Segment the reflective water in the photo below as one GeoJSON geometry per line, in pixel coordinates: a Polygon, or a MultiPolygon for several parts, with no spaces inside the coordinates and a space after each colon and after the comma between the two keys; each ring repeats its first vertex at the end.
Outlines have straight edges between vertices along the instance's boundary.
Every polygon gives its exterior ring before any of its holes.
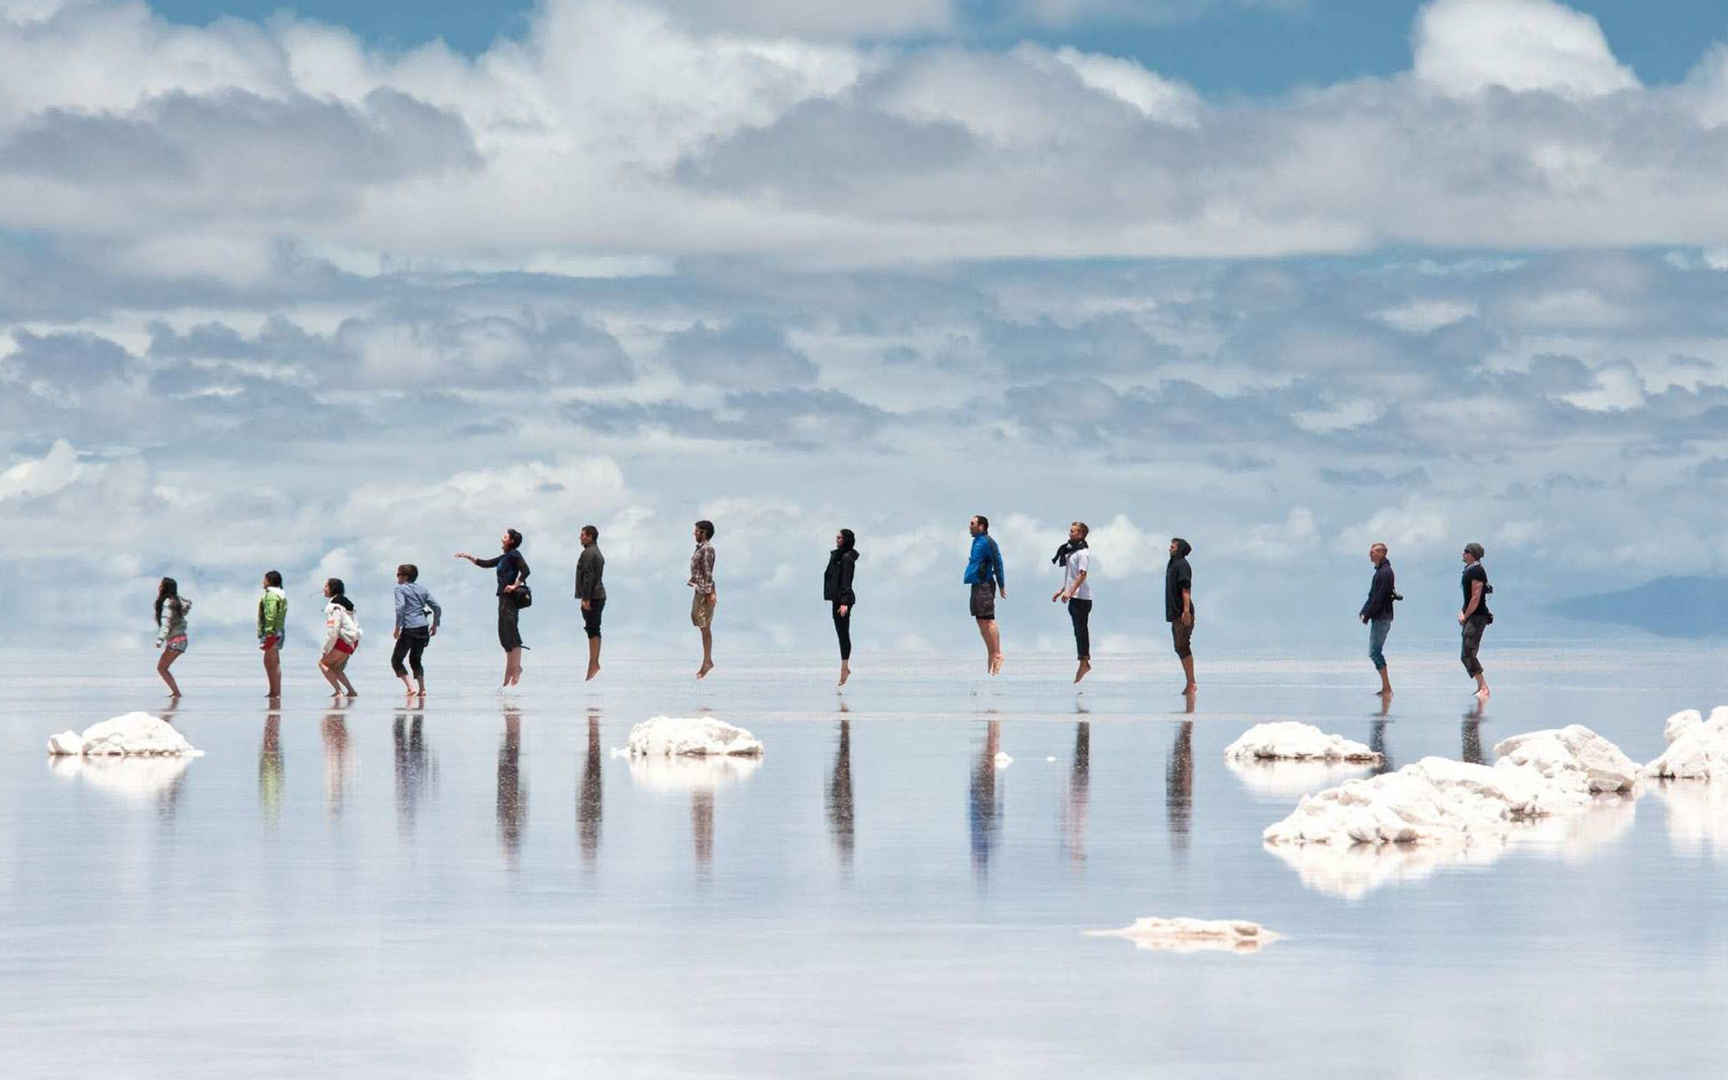
{"type": "Polygon", "coordinates": [[[332,709],[293,664],[284,707],[266,710],[254,655],[192,654],[178,671],[189,694],[173,718],[207,757],[57,773],[40,753],[47,734],[162,701],[148,669],[86,673],[66,661],[0,654],[0,1028],[9,1076],[980,1075],[1586,1076],[1717,1073],[1728,1045],[1727,798],[1672,789],[1559,830],[1538,831],[1469,866],[1372,860],[1366,865],[1290,865],[1257,839],[1305,791],[1350,772],[1227,770],[1221,748],[1252,721],[1298,717],[1384,748],[1396,765],[1430,754],[1492,760],[1493,742],[1517,731],[1575,721],[1590,724],[1642,761],[1656,756],[1668,712],[1728,700],[1703,649],[1646,656],[1499,651],[1491,659],[1497,697],[1475,718],[1455,659],[1402,660],[1400,694],[1382,716],[1361,662],[1203,665],[1199,707],[1185,715],[1168,662],[1104,658],[1083,696],[1064,686],[1065,664],[1025,665],[993,683],[927,660],[864,665],[842,700],[820,669],[724,667],[703,686],[666,661],[611,661],[598,689],[544,661],[507,697],[490,690],[497,658],[438,656],[428,705],[405,710],[382,677],[361,678],[358,702],[332,709]],[[752,729],[768,747],[761,763],[647,768],[610,755],[637,719],[704,710],[752,729]],[[1080,934],[1145,915],[1249,917],[1289,936],[1256,955],[1155,953],[1080,934]]]}

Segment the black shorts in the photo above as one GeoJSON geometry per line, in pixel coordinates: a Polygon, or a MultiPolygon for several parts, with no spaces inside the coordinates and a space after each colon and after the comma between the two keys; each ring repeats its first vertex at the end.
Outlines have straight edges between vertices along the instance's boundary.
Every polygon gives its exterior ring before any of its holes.
{"type": "Polygon", "coordinates": [[[498,635],[501,647],[507,652],[522,646],[522,640],[519,632],[518,621],[519,610],[510,594],[501,594],[498,598],[498,635]]]}
{"type": "Polygon", "coordinates": [[[1179,658],[1186,659],[1192,655],[1191,646],[1191,640],[1193,628],[1192,624],[1185,624],[1180,616],[1170,622],[1172,633],[1174,651],[1179,658]]]}
{"type": "Polygon", "coordinates": [[[601,637],[601,627],[602,615],[606,600],[602,598],[588,601],[587,606],[582,613],[584,630],[587,637],[592,639],[601,637]]]}
{"type": "Polygon", "coordinates": [[[990,583],[976,583],[971,586],[969,609],[972,618],[983,620],[994,620],[995,586],[990,583]]]}

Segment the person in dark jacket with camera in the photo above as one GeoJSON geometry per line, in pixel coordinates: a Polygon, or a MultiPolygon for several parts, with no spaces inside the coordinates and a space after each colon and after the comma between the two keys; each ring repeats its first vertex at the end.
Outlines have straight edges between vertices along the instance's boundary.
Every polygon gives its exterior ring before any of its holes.
{"type": "Polygon", "coordinates": [[[855,600],[853,585],[855,565],[859,557],[855,544],[855,535],[852,530],[842,528],[836,535],[836,547],[831,552],[824,576],[823,598],[832,604],[832,616],[840,649],[841,665],[838,686],[844,686],[849,678],[849,659],[851,652],[850,619],[855,600]]]}
{"type": "Polygon", "coordinates": [[[1478,655],[1483,633],[1488,625],[1493,622],[1493,616],[1487,605],[1487,597],[1493,590],[1488,581],[1486,570],[1480,563],[1486,552],[1481,544],[1473,542],[1465,545],[1462,555],[1464,566],[1461,581],[1463,605],[1458,617],[1461,628],[1461,661],[1467,673],[1473,677],[1477,684],[1476,696],[1479,702],[1486,702],[1491,695],[1478,655]]]}
{"type": "Polygon", "coordinates": [[[1396,597],[1395,574],[1389,561],[1387,544],[1376,542],[1370,548],[1369,557],[1374,569],[1369,594],[1359,613],[1361,621],[1370,627],[1369,656],[1381,678],[1381,687],[1378,693],[1381,697],[1390,697],[1393,692],[1383,648],[1392,625],[1396,597]]]}
{"type": "Polygon", "coordinates": [[[521,653],[524,647],[519,631],[518,618],[519,610],[532,602],[526,581],[531,571],[520,550],[523,542],[522,533],[512,528],[506,530],[500,538],[501,553],[497,556],[482,559],[466,552],[457,553],[455,558],[466,559],[479,568],[491,568],[496,570],[498,609],[498,634],[501,647],[506,653],[506,666],[502,686],[512,686],[518,683],[522,672],[521,653]]]}

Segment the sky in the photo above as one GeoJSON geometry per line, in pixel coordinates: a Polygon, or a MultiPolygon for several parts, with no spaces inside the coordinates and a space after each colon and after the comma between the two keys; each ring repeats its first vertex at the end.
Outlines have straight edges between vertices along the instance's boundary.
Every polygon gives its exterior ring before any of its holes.
{"type": "Polygon", "coordinates": [[[509,12],[447,5],[314,7],[0,0],[0,610],[0,642],[148,649],[155,580],[171,573],[195,599],[194,642],[247,644],[259,576],[272,567],[286,575],[297,635],[314,639],[323,577],[344,576],[371,633],[386,634],[392,568],[412,560],[452,613],[451,636],[480,648],[491,642],[490,576],[449,558],[521,528],[539,599],[524,621],[529,644],[575,644],[581,629],[567,592],[581,523],[601,527],[616,648],[689,650],[684,583],[692,520],[716,521],[722,638],[734,648],[817,656],[832,648],[819,582],[835,530],[859,533],[859,649],[977,649],[960,582],[969,514],[989,514],[1008,561],[1007,650],[1068,649],[1050,554],[1074,518],[1093,526],[1098,650],[1168,648],[1158,598],[1169,536],[1192,541],[1201,648],[1355,647],[1370,542],[1387,541],[1406,596],[1399,634],[1445,640],[1464,541],[1485,543],[1505,639],[1530,631],[1547,602],[1672,574],[1721,574],[1728,559],[1719,500],[1728,477],[1728,202],[1728,18],[1716,5],[1440,0],[1420,4],[1243,0],[816,3],[562,0],[509,12]]]}

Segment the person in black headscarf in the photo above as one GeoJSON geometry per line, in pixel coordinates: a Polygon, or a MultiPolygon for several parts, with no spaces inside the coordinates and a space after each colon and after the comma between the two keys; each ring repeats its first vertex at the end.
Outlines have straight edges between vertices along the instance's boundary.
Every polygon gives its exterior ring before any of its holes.
{"type": "Polygon", "coordinates": [[[855,535],[852,530],[843,528],[835,535],[836,546],[831,552],[824,576],[823,598],[832,604],[832,616],[841,655],[841,665],[838,685],[845,686],[850,674],[849,661],[851,652],[850,619],[855,600],[853,587],[854,571],[859,555],[855,547],[855,535]]]}
{"type": "Polygon", "coordinates": [[[1076,521],[1071,524],[1067,541],[1058,548],[1051,561],[1063,569],[1063,586],[1052,596],[1052,602],[1067,603],[1076,643],[1078,662],[1074,682],[1079,683],[1091,669],[1089,653],[1089,618],[1093,604],[1088,578],[1089,574],[1088,527],[1084,522],[1076,521]]]}
{"type": "Polygon", "coordinates": [[[1185,539],[1177,537],[1170,541],[1165,596],[1166,618],[1172,628],[1174,650],[1181,661],[1186,680],[1182,693],[1188,696],[1197,690],[1191,646],[1191,637],[1195,619],[1191,595],[1192,585],[1192,573],[1187,558],[1193,549],[1185,539]]]}

